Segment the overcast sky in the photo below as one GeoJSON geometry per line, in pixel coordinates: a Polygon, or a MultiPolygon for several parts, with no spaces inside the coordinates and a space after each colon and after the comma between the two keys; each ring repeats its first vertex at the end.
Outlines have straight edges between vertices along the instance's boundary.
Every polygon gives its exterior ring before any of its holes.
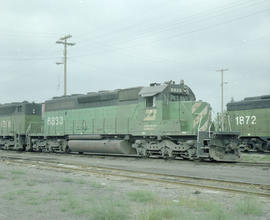
{"type": "Polygon", "coordinates": [[[209,102],[213,107],[215,111],[220,111],[220,72],[215,71],[221,68],[230,69],[224,73],[224,81],[229,82],[224,87],[224,95],[225,103],[229,102],[233,96],[235,100],[240,100],[246,97],[270,94],[270,0],[191,0],[187,1],[175,0],[46,0],[11,0],[7,1],[1,0],[0,13],[0,77],[0,103],[4,103],[27,100],[41,102],[54,96],[59,96],[63,94],[63,65],[54,64],[63,60],[63,45],[54,43],[60,38],[68,34],[73,35],[69,41],[77,44],[68,48],[68,94],[85,93],[92,91],[108,90],[138,86],[146,86],[152,82],[161,82],[172,80],[179,82],[182,78],[189,85],[196,95],[197,99],[209,102]]]}

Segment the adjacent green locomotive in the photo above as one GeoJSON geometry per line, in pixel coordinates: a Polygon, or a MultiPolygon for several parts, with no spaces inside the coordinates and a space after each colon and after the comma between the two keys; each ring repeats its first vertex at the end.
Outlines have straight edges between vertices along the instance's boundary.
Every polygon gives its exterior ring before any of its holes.
{"type": "Polygon", "coordinates": [[[252,150],[265,152],[270,151],[270,95],[263,95],[265,96],[251,97],[245,98],[244,100],[237,102],[232,102],[227,104],[227,116],[225,116],[225,122],[228,130],[238,131],[240,132],[241,148],[244,150],[252,150]]]}
{"type": "Polygon", "coordinates": [[[26,140],[27,134],[41,132],[41,105],[39,104],[24,102],[19,103],[15,103],[0,105],[0,148],[5,149],[24,150],[26,144],[26,140]]]}
{"type": "Polygon", "coordinates": [[[212,126],[211,119],[211,108],[208,103],[200,101],[196,101],[195,96],[190,88],[182,81],[178,84],[171,81],[163,84],[154,83],[147,87],[139,87],[109,91],[105,91],[89,93],[85,95],[74,95],[54,98],[45,102],[45,106],[44,119],[42,129],[43,133],[33,132],[27,136],[27,145],[26,150],[64,152],[64,151],[124,154],[136,154],[147,157],[155,155],[167,158],[168,157],[173,158],[177,157],[193,159],[195,158],[204,159],[210,159],[220,161],[234,161],[240,158],[237,143],[237,134],[230,132],[226,132],[220,133],[211,131],[212,126]]]}

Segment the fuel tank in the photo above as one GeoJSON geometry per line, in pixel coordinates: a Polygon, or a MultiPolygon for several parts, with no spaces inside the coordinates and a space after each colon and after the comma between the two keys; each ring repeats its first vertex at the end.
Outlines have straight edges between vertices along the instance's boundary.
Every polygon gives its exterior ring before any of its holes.
{"type": "Polygon", "coordinates": [[[132,148],[130,143],[124,140],[69,140],[68,143],[69,148],[71,152],[83,152],[98,153],[119,154],[136,154],[136,149],[132,148]]]}

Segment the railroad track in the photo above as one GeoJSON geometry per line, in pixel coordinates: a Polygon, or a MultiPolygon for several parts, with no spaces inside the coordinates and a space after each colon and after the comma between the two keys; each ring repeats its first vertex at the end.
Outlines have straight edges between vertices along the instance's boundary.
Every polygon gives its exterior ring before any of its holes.
{"type": "MultiPolygon", "coordinates": [[[[54,155],[66,157],[72,156],[77,157],[102,158],[100,159],[113,158],[128,158],[126,159],[132,158],[140,160],[144,160],[145,158],[140,157],[136,155],[121,155],[117,154],[117,155],[112,154],[108,155],[108,154],[94,154],[88,153],[88,154],[68,153],[70,154],[59,153],[29,152],[20,151],[7,151],[11,152],[15,154],[40,155],[42,156],[47,155],[54,155]]],[[[270,169],[270,162],[256,162],[248,161],[228,162],[224,162],[206,161],[202,161],[196,160],[192,161],[180,159],[178,160],[170,160],[173,162],[188,163],[190,164],[197,163],[201,165],[210,165],[231,166],[254,166],[269,167],[270,169]]],[[[155,157],[151,157],[150,159],[157,160],[164,160],[163,158],[155,157]]],[[[0,154],[1,152],[8,152],[3,150],[0,150],[0,154]]],[[[148,161],[149,159],[150,158],[146,158],[148,161]]]]}
{"type": "Polygon", "coordinates": [[[241,162],[236,162],[235,165],[239,165],[250,166],[254,166],[269,167],[270,169],[270,162],[253,162],[243,161],[239,161],[241,162]]]}
{"type": "MultiPolygon", "coordinates": [[[[178,160],[171,160],[173,161],[181,163],[181,162],[186,163],[191,163],[189,164],[197,163],[201,165],[214,165],[212,164],[223,166],[256,166],[269,167],[270,169],[270,162],[254,162],[248,161],[230,162],[225,162],[207,161],[200,161],[196,160],[192,161],[180,159],[178,160]]],[[[80,157],[87,157],[87,156],[91,158],[92,157],[100,158],[113,157],[119,158],[119,155],[108,155],[100,154],[101,155],[95,154],[85,154],[81,155],[73,153],[72,155],[80,157]]],[[[141,160],[145,159],[135,155],[120,155],[123,158],[137,158],[141,160]]],[[[163,158],[153,157],[150,159],[156,160],[164,160],[163,158]]],[[[148,160],[149,160],[149,158],[146,159],[148,160]]]]}
{"type": "Polygon", "coordinates": [[[245,154],[250,154],[253,155],[251,154],[258,155],[270,155],[270,152],[269,151],[265,152],[253,151],[244,151],[240,153],[245,154]]]}
{"type": "Polygon", "coordinates": [[[14,164],[27,166],[36,167],[44,169],[51,169],[60,171],[92,174],[106,176],[142,181],[175,185],[192,187],[217,191],[246,194],[266,197],[270,197],[270,185],[249,183],[245,182],[237,181],[230,181],[211,178],[205,178],[193,176],[174,175],[170,175],[151,172],[141,171],[131,169],[123,168],[115,168],[104,166],[82,165],[71,163],[61,162],[54,160],[43,158],[37,158],[31,157],[27,158],[10,156],[1,156],[0,159],[3,161],[14,164]]]}
{"type": "MultiPolygon", "coordinates": [[[[226,162],[206,161],[202,161],[196,160],[192,161],[188,160],[181,159],[177,160],[171,160],[171,161],[188,163],[193,164],[193,163],[197,163],[201,165],[214,165],[212,164],[224,166],[228,165],[230,166],[234,165],[239,166],[256,166],[269,167],[270,169],[270,162],[254,162],[248,161],[230,162],[226,162]]],[[[105,158],[109,158],[107,157],[114,158],[120,158],[118,157],[125,158],[136,158],[140,160],[146,159],[149,160],[149,158],[143,158],[136,155],[118,155],[98,154],[87,154],[69,153],[71,154],[55,153],[59,155],[60,154],[66,156],[71,155],[81,157],[86,157],[105,158]]],[[[160,160],[164,161],[164,158],[156,157],[151,157],[150,159],[156,160],[160,160]]]]}

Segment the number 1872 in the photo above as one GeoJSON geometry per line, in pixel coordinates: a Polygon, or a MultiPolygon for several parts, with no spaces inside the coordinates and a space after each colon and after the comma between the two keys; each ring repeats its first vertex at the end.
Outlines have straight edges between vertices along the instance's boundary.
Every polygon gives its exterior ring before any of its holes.
{"type": "Polygon", "coordinates": [[[238,116],[234,119],[236,119],[236,124],[239,125],[246,125],[250,124],[255,125],[256,123],[256,117],[255,115],[251,116],[247,116],[249,115],[245,116],[238,116]]]}

